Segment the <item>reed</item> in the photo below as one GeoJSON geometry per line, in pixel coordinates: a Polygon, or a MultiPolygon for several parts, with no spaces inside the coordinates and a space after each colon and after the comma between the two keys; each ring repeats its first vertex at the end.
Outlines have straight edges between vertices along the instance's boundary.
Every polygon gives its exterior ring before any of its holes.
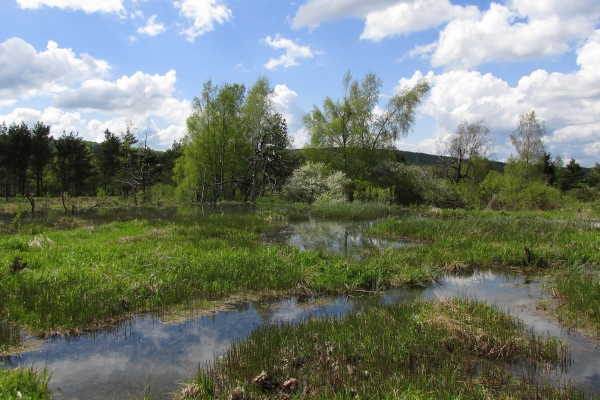
{"type": "Polygon", "coordinates": [[[32,366],[27,368],[5,369],[0,369],[0,398],[5,399],[20,399],[43,400],[52,398],[52,394],[48,387],[50,375],[46,369],[38,370],[32,366]]]}
{"type": "Polygon", "coordinates": [[[393,207],[386,204],[374,202],[363,202],[355,201],[353,202],[330,202],[313,206],[311,210],[311,216],[321,218],[348,219],[352,219],[356,220],[363,219],[372,219],[388,215],[393,212],[393,207]]]}
{"type": "Polygon", "coordinates": [[[328,293],[356,290],[376,290],[393,285],[425,283],[433,279],[429,272],[419,267],[397,264],[390,255],[376,256],[366,262],[351,261],[339,256],[313,252],[301,252],[287,245],[264,245],[257,240],[260,231],[274,227],[260,214],[219,214],[193,219],[185,217],[167,221],[137,220],[96,225],[71,219],[67,227],[51,228],[40,225],[26,225],[19,233],[0,236],[0,318],[28,328],[37,333],[72,332],[104,326],[135,313],[151,310],[163,310],[170,307],[197,304],[199,300],[219,300],[231,295],[278,293],[328,293]]]}
{"type": "Polygon", "coordinates": [[[541,398],[559,398],[584,399],[586,393],[573,387],[559,388],[539,378],[538,372],[545,366],[549,368],[568,368],[570,357],[567,347],[558,340],[537,335],[525,330],[521,322],[493,307],[471,300],[453,300],[442,302],[418,302],[407,304],[377,305],[347,316],[324,319],[308,319],[298,324],[282,323],[256,328],[246,340],[234,343],[224,355],[199,370],[195,379],[181,390],[179,398],[259,398],[263,399],[290,398],[295,395],[299,398],[331,399],[338,398],[453,398],[470,399],[493,398],[541,398]]]}
{"type": "Polygon", "coordinates": [[[425,268],[444,269],[450,272],[480,268],[518,268],[534,274],[543,272],[548,278],[550,292],[560,301],[559,314],[565,321],[577,325],[587,325],[598,335],[600,331],[600,251],[600,240],[599,229],[596,221],[574,219],[552,220],[529,213],[467,213],[463,211],[447,213],[445,209],[441,215],[420,218],[415,216],[389,219],[371,229],[370,234],[397,238],[423,244],[419,246],[405,248],[395,253],[394,258],[398,264],[419,265],[425,268]]]}

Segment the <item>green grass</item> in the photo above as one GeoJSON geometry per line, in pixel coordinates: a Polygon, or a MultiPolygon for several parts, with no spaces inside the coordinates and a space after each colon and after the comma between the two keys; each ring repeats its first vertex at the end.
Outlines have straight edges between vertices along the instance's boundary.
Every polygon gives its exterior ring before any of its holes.
{"type": "Polygon", "coordinates": [[[48,383],[50,379],[50,375],[45,368],[42,370],[37,370],[32,367],[27,368],[7,369],[0,369],[0,398],[10,400],[15,399],[23,399],[38,400],[51,399],[51,392],[48,387],[48,383]]]}
{"type": "Polygon", "coordinates": [[[301,252],[287,245],[262,245],[258,239],[259,232],[274,227],[261,214],[239,215],[219,214],[201,218],[182,217],[171,221],[154,221],[138,220],[97,225],[70,219],[63,222],[60,229],[31,225],[23,226],[19,233],[0,236],[0,317],[38,333],[66,332],[103,326],[138,312],[196,305],[199,300],[219,300],[231,295],[304,293],[311,294],[352,291],[357,289],[376,290],[392,285],[427,283],[438,276],[440,272],[398,263],[388,254],[374,257],[365,263],[353,262],[340,256],[311,252],[301,252]]]}
{"type": "MultiPolygon", "coordinates": [[[[555,273],[556,277],[550,284],[550,292],[558,294],[556,300],[558,303],[557,312],[562,323],[584,329],[593,335],[600,337],[600,266],[597,264],[577,264],[566,266],[555,273]]],[[[600,252],[600,245],[595,249],[600,252]]]]}
{"type": "Polygon", "coordinates": [[[408,304],[378,305],[341,318],[311,319],[298,324],[284,323],[259,327],[245,341],[233,343],[225,355],[199,371],[195,379],[180,392],[180,398],[216,398],[272,399],[285,398],[337,399],[359,398],[376,399],[428,398],[461,399],[507,398],[584,399],[584,392],[573,388],[559,390],[539,377],[536,372],[545,368],[565,368],[570,358],[567,347],[555,339],[539,336],[525,330],[522,323],[495,308],[475,301],[453,300],[442,302],[417,302],[408,304]]]}
{"type": "Polygon", "coordinates": [[[351,203],[345,202],[334,202],[318,205],[314,205],[311,210],[311,216],[321,218],[344,219],[353,219],[357,220],[362,219],[372,219],[391,214],[394,208],[385,204],[374,202],[362,202],[356,201],[351,203]]]}
{"type": "Polygon", "coordinates": [[[413,217],[389,219],[370,230],[371,234],[398,238],[422,243],[424,245],[406,248],[394,255],[397,264],[418,265],[431,269],[442,268],[448,271],[481,268],[532,268],[533,272],[548,275],[551,293],[559,297],[561,304],[558,310],[565,322],[588,325],[595,333],[600,334],[600,235],[600,231],[589,222],[574,219],[557,221],[548,220],[545,215],[534,217],[535,213],[487,213],[449,212],[444,209],[442,217],[417,218],[413,217]]]}

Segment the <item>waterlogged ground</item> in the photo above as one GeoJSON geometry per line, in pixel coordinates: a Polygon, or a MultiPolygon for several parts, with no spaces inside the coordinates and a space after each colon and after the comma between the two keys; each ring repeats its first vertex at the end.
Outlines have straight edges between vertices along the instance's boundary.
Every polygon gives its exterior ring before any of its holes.
{"type": "MultiPolygon", "coordinates": [[[[94,334],[74,337],[53,337],[41,341],[35,350],[2,359],[3,366],[34,365],[38,367],[46,366],[52,372],[51,387],[61,389],[57,397],[64,399],[124,399],[150,392],[153,398],[172,398],[182,382],[196,374],[199,363],[203,365],[223,353],[232,341],[243,340],[256,326],[283,321],[298,321],[309,316],[326,317],[359,310],[373,302],[409,302],[419,298],[436,300],[458,297],[475,298],[495,305],[518,317],[536,332],[562,338],[571,346],[572,363],[566,371],[560,369],[541,372],[556,382],[570,381],[596,394],[600,393],[600,351],[598,343],[561,327],[536,309],[536,305],[545,295],[540,292],[540,286],[515,272],[500,276],[490,272],[479,272],[460,277],[447,277],[435,285],[426,289],[407,289],[391,291],[377,296],[349,297],[321,297],[301,300],[297,298],[241,303],[208,315],[192,316],[183,323],[164,323],[161,318],[148,314],[117,327],[100,331],[94,334]]],[[[290,223],[276,232],[266,234],[260,239],[266,242],[286,242],[301,249],[341,253],[349,257],[359,259],[391,246],[397,248],[410,244],[405,242],[370,238],[362,233],[375,222],[364,222],[312,220],[290,223]]],[[[168,218],[183,211],[175,209],[143,211],[145,218],[168,218]]],[[[96,221],[132,218],[128,213],[95,211],[96,221]]],[[[198,213],[222,212],[214,209],[196,209],[198,213]]]]}
{"type": "Polygon", "coordinates": [[[443,299],[466,296],[489,302],[517,316],[537,332],[563,338],[571,347],[572,363],[566,372],[559,369],[543,372],[551,379],[558,382],[570,381],[600,394],[600,351],[598,343],[561,327],[556,322],[536,312],[536,302],[543,297],[536,284],[524,284],[525,278],[516,274],[501,277],[488,272],[464,277],[450,277],[428,289],[411,289],[391,291],[379,296],[322,298],[301,300],[294,298],[276,301],[250,302],[232,306],[230,310],[209,316],[192,318],[183,323],[163,323],[160,319],[145,315],[117,328],[75,338],[51,337],[35,351],[3,359],[4,366],[30,365],[45,366],[52,371],[51,388],[61,388],[60,399],[126,399],[151,388],[153,398],[172,398],[180,383],[195,374],[198,366],[213,360],[233,341],[244,339],[256,326],[281,321],[297,321],[310,316],[326,317],[356,311],[373,302],[408,302],[417,299],[443,299]]]}

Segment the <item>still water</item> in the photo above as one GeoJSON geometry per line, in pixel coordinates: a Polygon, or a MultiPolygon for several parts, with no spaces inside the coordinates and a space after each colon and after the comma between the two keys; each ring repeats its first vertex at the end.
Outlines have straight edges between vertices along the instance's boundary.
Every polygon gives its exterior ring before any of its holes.
{"type": "MultiPolygon", "coordinates": [[[[537,332],[562,338],[570,345],[573,362],[568,372],[551,377],[564,382],[568,380],[600,394],[600,351],[596,342],[566,329],[536,311],[536,303],[545,296],[535,283],[530,283],[517,273],[500,276],[488,271],[461,277],[447,277],[435,285],[426,289],[409,289],[395,290],[376,296],[352,297],[323,297],[307,299],[293,298],[241,303],[208,315],[192,316],[183,323],[165,323],[156,315],[146,314],[118,327],[75,337],[55,337],[42,340],[37,349],[20,355],[3,358],[2,362],[5,367],[35,364],[37,368],[45,366],[52,372],[51,388],[60,388],[55,397],[62,399],[128,399],[150,389],[153,398],[172,398],[180,383],[193,376],[199,365],[203,365],[222,354],[232,341],[243,339],[257,326],[280,321],[299,321],[304,318],[339,315],[359,310],[374,302],[408,302],[420,298],[437,300],[458,297],[468,297],[488,302],[518,317],[537,332]]],[[[412,244],[369,238],[363,232],[376,221],[363,222],[312,220],[290,223],[276,232],[264,234],[260,239],[265,242],[285,242],[304,250],[314,250],[341,253],[349,257],[363,257],[391,246],[397,248],[412,244]]],[[[173,214],[166,212],[152,218],[167,218],[173,214]]]]}

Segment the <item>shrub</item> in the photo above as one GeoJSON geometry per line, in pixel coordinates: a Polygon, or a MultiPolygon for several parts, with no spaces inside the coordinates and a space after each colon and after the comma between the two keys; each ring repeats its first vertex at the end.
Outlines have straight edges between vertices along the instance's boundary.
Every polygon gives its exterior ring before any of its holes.
{"type": "Polygon", "coordinates": [[[330,202],[342,202],[347,200],[345,193],[345,188],[348,183],[348,180],[343,172],[337,170],[327,176],[324,163],[314,163],[308,162],[295,170],[290,178],[282,188],[282,193],[283,197],[293,201],[313,203],[318,200],[319,203],[330,202]]]}
{"type": "Polygon", "coordinates": [[[380,186],[390,188],[394,195],[394,202],[401,205],[420,204],[424,203],[444,207],[460,207],[464,206],[464,202],[457,190],[442,179],[436,179],[430,171],[419,166],[405,164],[397,162],[384,162],[373,169],[372,174],[372,179],[380,184],[380,186]]]}

